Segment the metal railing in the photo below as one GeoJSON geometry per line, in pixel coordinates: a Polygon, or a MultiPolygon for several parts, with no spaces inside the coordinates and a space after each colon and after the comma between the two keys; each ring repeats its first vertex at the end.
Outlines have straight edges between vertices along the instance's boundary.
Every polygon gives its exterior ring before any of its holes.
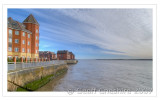
{"type": "Polygon", "coordinates": [[[26,68],[37,67],[44,66],[53,65],[51,64],[55,65],[59,65],[63,64],[62,65],[67,63],[65,61],[57,60],[52,60],[52,61],[38,62],[31,62],[27,63],[23,62],[24,63],[18,62],[16,64],[13,62],[8,62],[8,71],[19,70],[26,68]]]}

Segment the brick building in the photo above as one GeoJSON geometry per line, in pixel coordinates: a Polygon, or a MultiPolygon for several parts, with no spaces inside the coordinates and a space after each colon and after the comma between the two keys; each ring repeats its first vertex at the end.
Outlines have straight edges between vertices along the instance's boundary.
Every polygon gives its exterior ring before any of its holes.
{"type": "Polygon", "coordinates": [[[39,58],[43,58],[46,59],[50,58],[50,60],[55,60],[56,58],[56,54],[54,52],[46,51],[39,51],[39,58]]]}
{"type": "Polygon", "coordinates": [[[75,59],[75,55],[71,52],[69,52],[70,56],[70,59],[75,59]]]}
{"type": "Polygon", "coordinates": [[[39,24],[32,14],[30,14],[21,24],[20,22],[13,20],[10,16],[8,19],[8,39],[7,37],[8,43],[8,57],[15,57],[32,58],[39,58],[39,24]]]}
{"type": "Polygon", "coordinates": [[[67,50],[60,50],[58,51],[57,52],[57,60],[68,60],[75,59],[75,55],[71,52],[70,52],[67,50]]]}

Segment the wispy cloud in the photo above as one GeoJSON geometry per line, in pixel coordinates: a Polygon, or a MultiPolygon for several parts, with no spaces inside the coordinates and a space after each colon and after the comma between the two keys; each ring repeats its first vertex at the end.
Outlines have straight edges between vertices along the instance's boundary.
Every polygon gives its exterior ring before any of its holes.
{"type": "MultiPolygon", "coordinates": [[[[40,37],[43,41],[43,39],[53,41],[58,43],[59,41],[59,45],[65,44],[71,46],[69,47],[73,47],[77,44],[82,45],[92,45],[92,47],[84,46],[85,49],[84,52],[88,51],[93,52],[95,51],[95,57],[97,52],[98,52],[107,56],[107,54],[112,55],[120,55],[127,56],[133,58],[152,58],[152,9],[25,9],[25,11],[29,13],[33,13],[40,21],[39,20],[40,26],[40,33],[42,33],[40,37]]],[[[82,49],[81,53],[84,50],[82,49]]]]}

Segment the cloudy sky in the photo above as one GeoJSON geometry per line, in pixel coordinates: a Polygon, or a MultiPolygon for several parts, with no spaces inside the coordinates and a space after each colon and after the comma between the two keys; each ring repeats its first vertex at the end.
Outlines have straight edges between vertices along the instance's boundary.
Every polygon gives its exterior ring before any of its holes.
{"type": "Polygon", "coordinates": [[[33,14],[35,18],[36,18],[40,25],[40,38],[39,51],[50,51],[57,52],[57,50],[67,50],[71,51],[75,54],[77,59],[148,59],[152,58],[152,9],[8,9],[8,17],[12,17],[15,20],[22,22],[29,14],[33,14]]]}

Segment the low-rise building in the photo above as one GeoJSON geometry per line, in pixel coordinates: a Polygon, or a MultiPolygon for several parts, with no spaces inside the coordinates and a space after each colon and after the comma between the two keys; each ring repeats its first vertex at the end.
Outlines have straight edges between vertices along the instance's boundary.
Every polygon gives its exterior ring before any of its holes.
{"type": "Polygon", "coordinates": [[[71,52],[69,52],[70,56],[70,59],[75,59],[75,55],[71,52]]]}
{"type": "Polygon", "coordinates": [[[56,54],[54,52],[46,51],[39,51],[39,58],[47,59],[50,58],[50,60],[55,60],[56,58],[56,54]]]}
{"type": "Polygon", "coordinates": [[[71,52],[70,52],[67,50],[60,50],[58,51],[57,52],[57,60],[68,60],[75,59],[75,55],[71,52]]]}

